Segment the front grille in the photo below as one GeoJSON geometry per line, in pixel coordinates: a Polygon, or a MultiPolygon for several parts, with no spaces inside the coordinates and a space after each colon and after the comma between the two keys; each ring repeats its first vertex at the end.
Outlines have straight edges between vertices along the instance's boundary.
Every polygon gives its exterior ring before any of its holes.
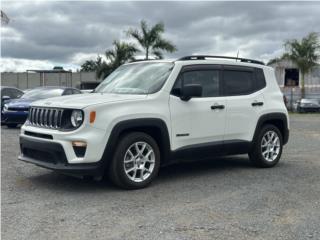
{"type": "Polygon", "coordinates": [[[32,107],[29,111],[29,115],[28,118],[29,124],[36,126],[50,128],[57,129],[61,128],[62,124],[63,109],[51,108],[32,107]]]}

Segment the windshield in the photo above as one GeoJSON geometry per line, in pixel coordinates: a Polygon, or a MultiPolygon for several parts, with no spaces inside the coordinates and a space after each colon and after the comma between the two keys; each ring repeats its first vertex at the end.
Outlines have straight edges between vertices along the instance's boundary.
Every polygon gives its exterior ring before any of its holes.
{"type": "Polygon", "coordinates": [[[65,89],[53,89],[37,88],[39,89],[34,89],[29,91],[24,94],[21,98],[30,99],[44,99],[54,97],[61,96],[64,90],[65,89]]]}
{"type": "Polygon", "coordinates": [[[96,88],[94,92],[107,93],[130,94],[150,94],[159,91],[165,82],[172,70],[174,65],[173,63],[153,62],[152,63],[148,62],[149,63],[139,63],[135,64],[123,65],[118,68],[111,74],[96,88]]]}

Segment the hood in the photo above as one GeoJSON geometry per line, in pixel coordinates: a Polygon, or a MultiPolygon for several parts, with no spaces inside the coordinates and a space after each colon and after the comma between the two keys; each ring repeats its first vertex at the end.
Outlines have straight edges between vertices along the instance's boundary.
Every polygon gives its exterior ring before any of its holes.
{"type": "Polygon", "coordinates": [[[11,100],[8,104],[7,102],[8,107],[21,108],[28,108],[33,101],[37,101],[34,99],[27,99],[21,98],[19,99],[11,100]]]}
{"type": "Polygon", "coordinates": [[[32,106],[54,107],[71,108],[79,108],[79,109],[87,107],[93,105],[123,101],[127,101],[138,100],[143,99],[147,97],[147,95],[139,95],[121,94],[99,93],[91,93],[89,94],[78,94],[58,97],[50,98],[43,100],[37,101],[32,104],[32,106]]]}

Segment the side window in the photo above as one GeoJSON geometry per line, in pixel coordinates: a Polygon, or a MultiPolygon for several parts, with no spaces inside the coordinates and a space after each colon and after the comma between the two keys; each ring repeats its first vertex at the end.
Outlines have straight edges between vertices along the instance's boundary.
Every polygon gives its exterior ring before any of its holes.
{"type": "Polygon", "coordinates": [[[76,89],[72,89],[73,94],[80,94],[82,92],[76,89]]]}
{"type": "Polygon", "coordinates": [[[73,94],[72,89],[66,89],[63,93],[62,95],[69,95],[73,94]]]}
{"type": "Polygon", "coordinates": [[[252,93],[255,89],[253,76],[253,72],[249,71],[228,70],[224,70],[223,75],[224,91],[224,95],[229,96],[240,95],[244,95],[252,93]]]}
{"type": "Polygon", "coordinates": [[[4,96],[9,96],[11,98],[9,91],[9,89],[5,88],[4,88],[1,93],[2,98],[4,96]]]}
{"type": "Polygon", "coordinates": [[[173,88],[174,89],[173,94],[178,93],[178,89],[182,87],[182,84],[186,85],[187,84],[200,84],[202,87],[202,97],[214,97],[219,96],[220,91],[219,88],[219,70],[195,70],[193,71],[188,71],[181,74],[175,84],[173,88]]]}

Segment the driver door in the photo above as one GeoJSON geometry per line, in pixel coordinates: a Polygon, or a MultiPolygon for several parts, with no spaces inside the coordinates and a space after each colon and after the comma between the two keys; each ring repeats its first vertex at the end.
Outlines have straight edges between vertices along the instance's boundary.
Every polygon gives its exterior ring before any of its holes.
{"type": "Polygon", "coordinates": [[[196,65],[194,66],[188,66],[183,68],[173,88],[169,103],[171,115],[172,131],[172,140],[173,150],[185,147],[191,147],[195,145],[201,146],[219,143],[222,147],[224,136],[226,113],[225,107],[226,101],[224,97],[220,97],[221,90],[220,89],[221,71],[219,65],[196,65]],[[188,101],[181,100],[179,96],[179,90],[186,84],[200,84],[203,88],[201,97],[192,98],[188,101]]]}

